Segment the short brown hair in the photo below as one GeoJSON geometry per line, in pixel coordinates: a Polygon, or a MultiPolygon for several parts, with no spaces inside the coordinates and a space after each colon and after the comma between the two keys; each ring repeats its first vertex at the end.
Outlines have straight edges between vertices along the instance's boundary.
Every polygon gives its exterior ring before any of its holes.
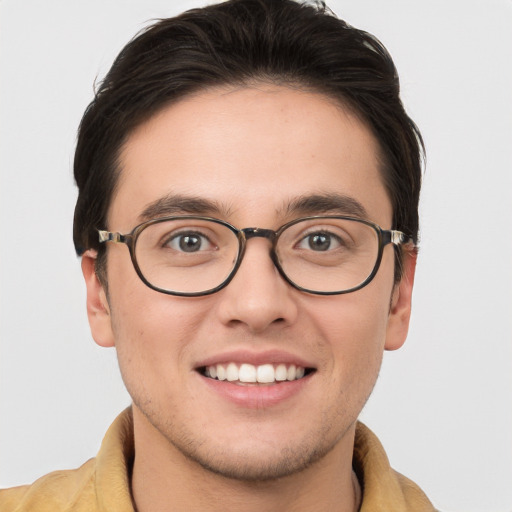
{"type": "Polygon", "coordinates": [[[303,88],[328,95],[353,110],[371,129],[380,146],[383,179],[393,207],[393,227],[418,240],[418,210],[423,150],[422,138],[416,126],[406,113],[399,97],[399,79],[391,57],[381,43],[372,35],[352,27],[338,18],[321,2],[301,4],[292,0],[230,0],[223,3],[188,11],[177,17],[161,20],[146,29],[127,44],[100,85],[80,124],[74,163],[74,173],[79,192],[74,219],[74,244],[78,255],[90,248],[97,249],[103,259],[96,229],[106,229],[107,213],[119,174],[118,157],[121,147],[133,130],[165,106],[201,89],[226,85],[242,85],[260,81],[303,88]]]}

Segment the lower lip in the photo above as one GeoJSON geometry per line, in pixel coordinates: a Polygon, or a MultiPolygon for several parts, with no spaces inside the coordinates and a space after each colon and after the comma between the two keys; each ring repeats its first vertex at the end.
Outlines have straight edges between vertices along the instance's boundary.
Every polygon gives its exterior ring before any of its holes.
{"type": "Polygon", "coordinates": [[[227,381],[221,381],[200,375],[201,378],[208,387],[223,398],[239,406],[251,409],[259,409],[271,407],[290,399],[301,391],[311,379],[313,373],[294,381],[286,381],[268,385],[255,385],[247,384],[241,385],[227,381]]]}

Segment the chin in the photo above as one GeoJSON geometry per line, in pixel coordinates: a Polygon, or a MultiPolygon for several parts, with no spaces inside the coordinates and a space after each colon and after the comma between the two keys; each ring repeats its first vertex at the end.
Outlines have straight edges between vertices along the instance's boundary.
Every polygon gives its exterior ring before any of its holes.
{"type": "Polygon", "coordinates": [[[326,455],[332,448],[323,447],[315,449],[308,447],[301,446],[294,448],[282,448],[278,454],[274,452],[265,457],[262,449],[256,455],[252,449],[241,453],[231,453],[228,449],[216,454],[186,453],[180,450],[188,459],[194,461],[206,471],[229,479],[246,482],[266,482],[287,477],[302,472],[326,455]]]}
{"type": "Polygon", "coordinates": [[[334,429],[332,422],[329,426],[318,425],[308,430],[305,425],[298,426],[287,425],[286,429],[267,429],[261,424],[255,429],[245,429],[242,436],[240,432],[224,430],[228,435],[215,436],[215,429],[201,433],[188,431],[185,436],[182,430],[180,436],[176,430],[170,432],[162,432],[167,439],[167,442],[182,454],[184,458],[210,473],[234,480],[248,482],[266,482],[291,476],[304,471],[324,458],[337,447],[343,445],[342,439],[350,428],[334,429]]]}

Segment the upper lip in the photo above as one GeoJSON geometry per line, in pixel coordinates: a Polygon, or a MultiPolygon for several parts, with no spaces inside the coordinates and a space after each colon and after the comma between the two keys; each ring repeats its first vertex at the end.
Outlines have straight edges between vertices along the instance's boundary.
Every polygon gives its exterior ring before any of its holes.
{"type": "Polygon", "coordinates": [[[277,350],[267,350],[258,352],[245,350],[236,350],[219,353],[201,360],[195,366],[195,368],[202,368],[219,364],[236,363],[240,364],[245,363],[251,364],[255,366],[266,364],[282,364],[299,366],[306,368],[315,368],[314,364],[299,356],[286,351],[277,350]]]}

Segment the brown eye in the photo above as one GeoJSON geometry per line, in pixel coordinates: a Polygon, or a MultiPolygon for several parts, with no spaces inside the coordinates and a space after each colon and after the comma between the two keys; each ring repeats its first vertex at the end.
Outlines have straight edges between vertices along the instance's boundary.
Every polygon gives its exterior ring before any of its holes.
{"type": "Polygon", "coordinates": [[[337,236],[327,232],[315,232],[309,234],[302,239],[298,244],[298,248],[303,249],[307,249],[318,252],[322,252],[334,249],[340,247],[341,241],[337,236]]]}
{"type": "Polygon", "coordinates": [[[192,253],[207,250],[212,248],[212,245],[206,236],[197,232],[182,232],[175,235],[166,242],[165,246],[181,252],[192,253]]]}

